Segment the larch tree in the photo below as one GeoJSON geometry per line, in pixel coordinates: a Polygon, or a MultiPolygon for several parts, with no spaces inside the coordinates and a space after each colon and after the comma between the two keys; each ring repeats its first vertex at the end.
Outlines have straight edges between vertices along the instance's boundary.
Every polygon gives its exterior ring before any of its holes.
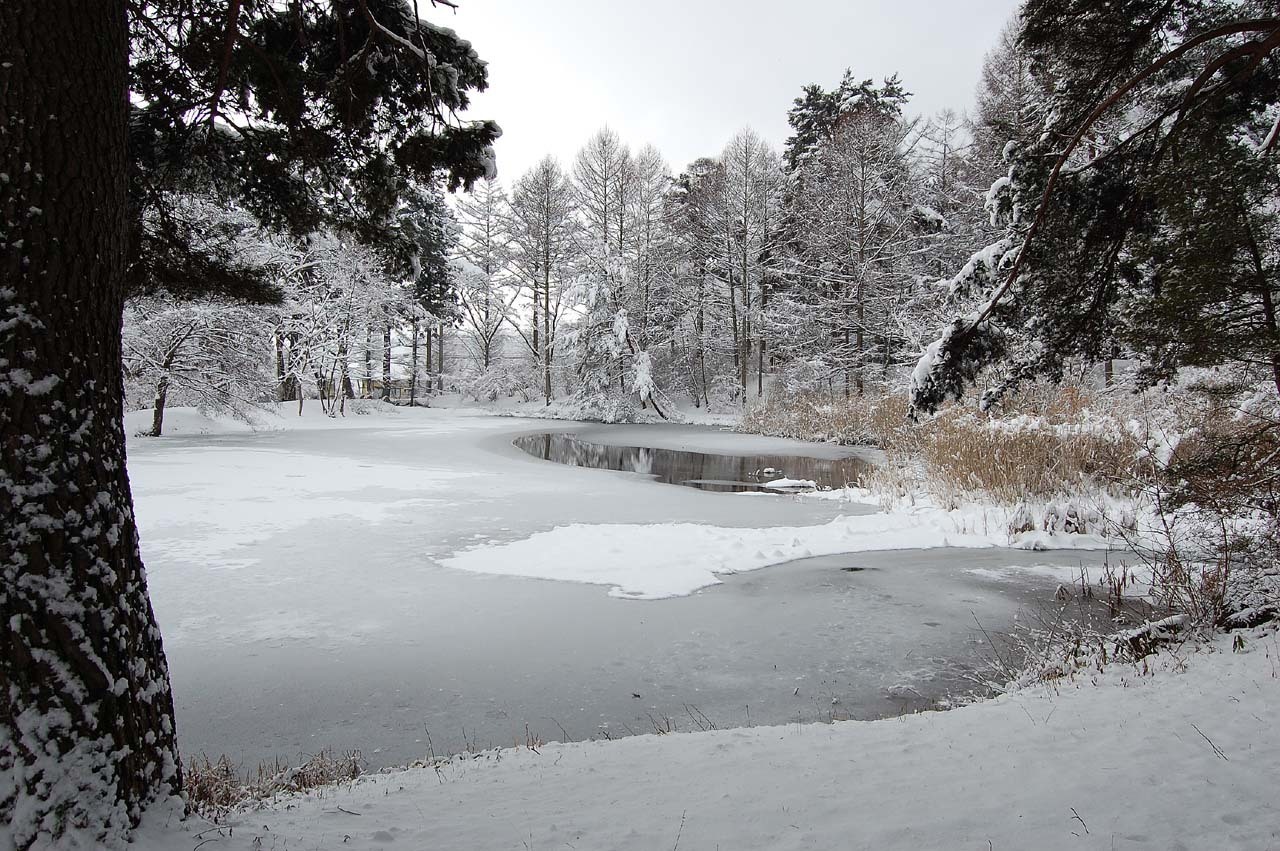
{"type": "Polygon", "coordinates": [[[517,181],[512,192],[510,226],[512,270],[532,305],[528,327],[518,322],[513,325],[528,348],[537,369],[541,375],[544,403],[549,406],[553,397],[553,373],[560,341],[560,325],[567,307],[567,291],[578,270],[578,223],[576,219],[573,189],[568,177],[555,159],[547,156],[517,181]]]}
{"type": "Polygon", "coordinates": [[[321,205],[284,203],[310,193],[346,193],[352,227],[374,238],[408,176],[446,174],[454,185],[469,183],[493,168],[490,146],[499,131],[491,122],[460,125],[451,117],[486,80],[485,68],[466,41],[418,19],[409,3],[392,0],[289,4],[18,0],[0,5],[0,121],[0,303],[0,397],[0,506],[4,530],[0,555],[0,817],[17,849],[79,837],[83,845],[122,846],[148,806],[182,790],[168,669],[147,591],[126,467],[122,414],[121,319],[139,195],[130,177],[138,163],[217,162],[231,192],[258,215],[304,212],[321,205]]]}
{"type": "Polygon", "coordinates": [[[975,105],[970,119],[975,159],[987,169],[988,183],[1008,170],[1002,155],[1006,145],[1012,141],[1023,146],[1031,143],[1043,128],[1048,93],[1031,73],[1032,59],[1020,40],[1022,21],[1020,15],[1016,15],[1001,28],[994,45],[984,57],[980,78],[975,91],[975,105]]]}
{"type": "Polygon", "coordinates": [[[724,168],[721,222],[724,243],[721,269],[727,283],[730,328],[734,345],[733,359],[741,397],[746,399],[752,368],[757,370],[757,393],[763,388],[764,350],[763,310],[766,304],[773,254],[781,234],[782,171],[779,157],[755,131],[746,129],[734,135],[721,153],[720,160],[724,168]]]}
{"type": "Polygon", "coordinates": [[[509,284],[511,237],[509,231],[510,211],[505,192],[495,178],[477,183],[469,195],[461,199],[457,205],[460,233],[457,270],[458,292],[465,337],[485,372],[493,365],[500,334],[510,315],[516,292],[509,284]]]}
{"type": "Polygon", "coordinates": [[[671,184],[670,169],[660,152],[653,146],[645,145],[633,157],[629,218],[631,223],[627,233],[628,253],[633,269],[630,313],[635,317],[632,324],[637,347],[645,352],[663,336],[660,330],[666,325],[669,314],[669,237],[665,215],[666,194],[671,184]]]}
{"type": "Polygon", "coordinates": [[[581,227],[576,232],[583,268],[573,292],[577,319],[570,334],[577,371],[575,397],[586,413],[614,420],[628,415],[626,380],[629,356],[630,317],[627,310],[632,282],[628,240],[629,211],[634,186],[633,163],[629,148],[616,133],[606,126],[590,138],[576,156],[572,180],[581,227]]]}
{"type": "Polygon", "coordinates": [[[863,395],[872,367],[878,365],[886,372],[894,361],[898,341],[892,318],[911,279],[921,216],[917,201],[919,184],[907,155],[908,141],[913,134],[911,124],[900,119],[895,105],[885,105],[881,99],[866,98],[845,109],[830,136],[810,153],[791,199],[790,222],[794,230],[794,276],[815,308],[814,318],[829,340],[829,364],[839,371],[844,395],[863,395]]]}

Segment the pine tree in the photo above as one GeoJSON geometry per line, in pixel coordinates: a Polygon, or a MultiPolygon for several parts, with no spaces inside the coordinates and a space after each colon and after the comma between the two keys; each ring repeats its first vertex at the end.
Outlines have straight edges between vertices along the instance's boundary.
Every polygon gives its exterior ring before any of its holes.
{"type": "Polygon", "coordinates": [[[419,21],[407,2],[368,0],[327,4],[272,4],[19,0],[0,5],[5,61],[0,64],[0,109],[7,141],[0,149],[0,279],[4,313],[0,420],[3,454],[0,657],[0,818],[20,850],[72,834],[106,846],[122,845],[148,805],[181,789],[167,667],[146,587],[124,458],[120,324],[130,255],[140,250],[129,223],[176,185],[161,172],[200,166],[263,221],[314,230],[316,209],[376,243],[410,176],[467,184],[490,170],[494,124],[457,125],[449,116],[466,106],[466,92],[485,86],[485,68],[468,44],[450,32],[419,21]]]}
{"type": "Polygon", "coordinates": [[[977,305],[954,320],[924,354],[913,377],[913,405],[929,411],[964,389],[989,363],[1008,362],[1008,373],[983,396],[986,405],[1031,375],[1060,379],[1068,359],[1106,360],[1121,349],[1142,357],[1146,381],[1169,376],[1180,366],[1231,363],[1268,369],[1280,393],[1280,335],[1276,326],[1275,222],[1276,170],[1272,154],[1279,138],[1280,22],[1265,3],[1031,1],[1024,8],[1021,41],[1040,89],[1052,93],[1045,114],[1053,118],[1032,143],[1006,151],[1011,171],[991,188],[990,203],[1008,229],[1002,239],[975,255],[950,285],[954,295],[977,305]]]}

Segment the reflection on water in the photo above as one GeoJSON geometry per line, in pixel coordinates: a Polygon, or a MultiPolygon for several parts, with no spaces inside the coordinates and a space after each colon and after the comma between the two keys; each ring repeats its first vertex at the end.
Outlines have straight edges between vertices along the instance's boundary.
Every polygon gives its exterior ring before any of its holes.
{"type": "Polygon", "coordinates": [[[518,437],[513,444],[534,457],[569,465],[632,472],[653,476],[657,481],[725,492],[779,490],[765,487],[766,483],[781,479],[813,482],[819,488],[836,488],[855,483],[870,469],[870,463],[861,458],[822,459],[801,456],[753,455],[722,455],[676,450],[594,444],[580,440],[571,434],[547,433],[518,437]]]}

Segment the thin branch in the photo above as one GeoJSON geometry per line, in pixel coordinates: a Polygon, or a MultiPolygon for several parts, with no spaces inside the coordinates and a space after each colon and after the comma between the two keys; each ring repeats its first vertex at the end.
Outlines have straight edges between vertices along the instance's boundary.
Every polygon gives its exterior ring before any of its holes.
{"type": "Polygon", "coordinates": [[[223,54],[214,90],[211,96],[209,106],[209,124],[211,131],[219,111],[219,103],[227,82],[232,57],[233,49],[239,34],[239,16],[241,5],[241,0],[230,0],[228,9],[223,41],[223,54]]]}

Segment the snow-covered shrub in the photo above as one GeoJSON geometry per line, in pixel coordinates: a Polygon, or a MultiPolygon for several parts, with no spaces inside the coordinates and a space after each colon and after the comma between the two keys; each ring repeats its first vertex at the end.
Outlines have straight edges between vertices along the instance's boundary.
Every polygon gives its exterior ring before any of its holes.
{"type": "Polygon", "coordinates": [[[1158,514],[1149,535],[1135,544],[1153,567],[1155,590],[1163,602],[1203,623],[1252,624],[1280,614],[1280,478],[1276,473],[1280,451],[1280,401],[1270,387],[1223,383],[1222,379],[1193,374],[1188,382],[1167,392],[1165,409],[1178,415],[1172,423],[1130,422],[1142,463],[1149,472],[1145,483],[1158,514]]]}
{"type": "Polygon", "coordinates": [[[626,423],[635,422],[641,419],[641,407],[635,395],[620,389],[612,392],[602,391],[588,395],[584,394],[574,396],[555,405],[556,414],[562,418],[607,423],[626,423]]]}
{"type": "Polygon", "coordinates": [[[537,377],[534,373],[532,364],[524,359],[516,360],[504,360],[495,361],[486,369],[461,380],[462,391],[466,397],[482,402],[492,403],[504,398],[515,398],[526,403],[540,394],[536,385],[537,377]]]}
{"type": "Polygon", "coordinates": [[[729,375],[719,375],[711,380],[707,393],[707,407],[709,411],[719,413],[732,413],[741,409],[742,389],[736,377],[729,375]]]}

